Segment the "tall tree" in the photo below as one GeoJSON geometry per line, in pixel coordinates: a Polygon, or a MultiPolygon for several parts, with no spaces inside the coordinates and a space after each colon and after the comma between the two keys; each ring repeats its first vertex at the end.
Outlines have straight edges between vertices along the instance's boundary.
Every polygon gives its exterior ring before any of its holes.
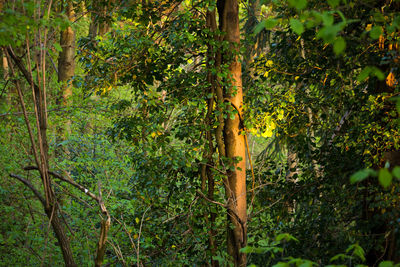
{"type": "Polygon", "coordinates": [[[239,23],[239,6],[237,0],[218,0],[217,5],[219,16],[219,27],[223,34],[223,41],[229,42],[229,49],[222,54],[222,62],[228,64],[228,83],[223,89],[223,100],[219,96],[220,105],[227,102],[230,111],[224,122],[223,136],[224,144],[224,151],[218,151],[229,160],[233,167],[227,170],[227,179],[225,185],[226,194],[228,199],[228,219],[231,225],[228,225],[227,242],[228,253],[233,259],[236,266],[246,266],[246,255],[240,252],[240,249],[246,246],[247,240],[247,214],[246,191],[246,181],[245,146],[243,122],[243,95],[241,65],[239,58],[240,34],[239,23]]]}

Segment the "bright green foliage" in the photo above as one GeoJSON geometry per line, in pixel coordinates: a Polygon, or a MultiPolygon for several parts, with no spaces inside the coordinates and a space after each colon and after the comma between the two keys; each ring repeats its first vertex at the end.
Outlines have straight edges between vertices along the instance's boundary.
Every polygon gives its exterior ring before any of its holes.
{"type": "MultiPolygon", "coordinates": [[[[323,1],[287,0],[240,2],[241,38],[240,56],[243,68],[243,87],[245,94],[243,132],[247,134],[253,161],[254,181],[248,163],[248,245],[241,250],[248,255],[248,266],[367,266],[380,262],[379,267],[398,266],[394,256],[399,247],[400,166],[391,160],[400,149],[398,62],[400,19],[398,2],[334,0],[323,1]]],[[[91,18],[81,17],[73,26],[77,33],[77,70],[73,82],[73,106],[60,109],[57,75],[52,65],[62,48],[57,33],[69,24],[56,10],[34,21],[32,13],[40,8],[31,1],[17,2],[13,10],[8,3],[0,16],[0,46],[12,45],[26,65],[25,42],[40,25],[49,28],[47,75],[48,83],[48,135],[51,156],[50,169],[68,175],[91,192],[97,193],[100,180],[104,201],[112,220],[104,263],[113,266],[133,266],[141,262],[145,266],[203,266],[214,260],[227,267],[231,261],[226,251],[225,171],[233,166],[230,161],[213,152],[211,159],[215,187],[213,203],[198,194],[202,190],[201,169],[209,163],[206,130],[216,131],[219,111],[215,111],[210,122],[206,122],[207,100],[217,98],[210,90],[208,75],[217,75],[223,87],[228,85],[228,61],[217,68],[215,60],[209,58],[210,51],[227,51],[229,44],[215,38],[223,33],[208,29],[204,14],[215,9],[216,1],[164,1],[120,2],[109,8],[106,19],[110,24],[110,31],[94,40],[87,36],[91,18]],[[71,121],[71,131],[61,143],[55,129],[67,118],[71,121]],[[215,253],[209,247],[210,228],[215,229],[215,253]],[[56,156],[55,149],[65,148],[69,153],[56,156]],[[211,222],[209,214],[215,214],[215,222],[211,222]]],[[[22,167],[34,164],[28,136],[12,80],[0,80],[0,214],[4,215],[0,225],[0,262],[6,266],[37,266],[42,262],[50,266],[62,266],[62,256],[39,203],[29,189],[7,175],[14,173],[22,175],[40,189],[39,175],[36,171],[24,172],[22,167]]],[[[95,202],[78,190],[55,179],[54,188],[63,213],[74,255],[79,266],[92,266],[100,228],[100,214],[95,202]]],[[[16,75],[22,84],[30,122],[34,125],[32,91],[21,75],[16,75]]],[[[222,109],[224,119],[236,114],[230,103],[213,103],[222,109]]],[[[89,11],[95,8],[86,2],[89,11]]]]}

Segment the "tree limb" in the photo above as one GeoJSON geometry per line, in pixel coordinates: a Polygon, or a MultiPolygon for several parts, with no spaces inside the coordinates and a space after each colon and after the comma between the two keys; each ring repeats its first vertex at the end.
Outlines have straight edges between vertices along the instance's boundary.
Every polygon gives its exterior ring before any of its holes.
{"type": "Polygon", "coordinates": [[[43,197],[35,187],[27,180],[18,175],[14,174],[9,174],[10,177],[15,178],[22,182],[24,184],[29,188],[31,189],[31,190],[40,201],[43,205],[45,205],[45,201],[43,197]]]}
{"type": "MultiPolygon", "coordinates": [[[[75,187],[86,194],[87,195],[98,202],[100,204],[98,196],[97,196],[89,191],[88,189],[77,183],[71,179],[66,178],[59,174],[52,171],[48,171],[49,174],[58,179],[68,183],[75,187]]],[[[24,170],[37,170],[39,169],[35,166],[28,166],[24,167],[24,170]]],[[[102,211],[103,213],[103,209],[101,207],[102,211]]]]}
{"type": "Polygon", "coordinates": [[[32,77],[25,67],[21,59],[17,57],[11,47],[7,47],[7,52],[18,68],[22,73],[25,78],[29,84],[33,85],[34,88],[36,92],[39,92],[39,88],[37,84],[35,83],[34,82],[32,77]]]}

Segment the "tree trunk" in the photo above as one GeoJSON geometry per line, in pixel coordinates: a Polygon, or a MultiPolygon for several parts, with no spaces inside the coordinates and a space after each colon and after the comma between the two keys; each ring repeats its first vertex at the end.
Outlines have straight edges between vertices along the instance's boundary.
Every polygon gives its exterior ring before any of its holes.
{"type": "Polygon", "coordinates": [[[222,60],[229,65],[228,70],[229,82],[230,86],[224,88],[224,101],[230,103],[231,112],[235,112],[234,116],[228,115],[225,120],[223,133],[226,157],[234,168],[229,168],[227,171],[228,178],[225,186],[228,199],[228,220],[227,247],[229,255],[233,258],[235,266],[246,266],[246,254],[240,253],[240,249],[246,246],[247,240],[247,211],[246,198],[245,147],[244,133],[242,117],[242,107],[243,101],[241,69],[241,64],[239,60],[240,31],[239,26],[239,8],[237,0],[218,0],[217,5],[219,15],[220,25],[220,30],[225,33],[223,40],[229,42],[230,46],[229,51],[224,51],[222,60]]]}
{"type": "Polygon", "coordinates": [[[107,19],[107,13],[109,12],[112,7],[114,3],[114,1],[103,1],[94,0],[92,1],[91,16],[91,22],[89,26],[89,35],[90,39],[94,40],[95,39],[97,35],[102,36],[108,32],[110,27],[108,22],[107,19]]]}
{"type": "MultiPolygon", "coordinates": [[[[73,27],[69,27],[60,33],[60,45],[62,49],[58,59],[58,82],[61,83],[61,90],[59,100],[59,105],[63,107],[68,107],[71,105],[72,89],[72,78],[75,72],[75,33],[72,28],[73,27]]],[[[70,128],[71,122],[68,118],[64,123],[64,125],[57,129],[57,136],[59,139],[59,141],[65,140],[65,135],[68,135],[70,132],[70,128]]],[[[66,13],[70,21],[73,22],[75,16],[74,13],[72,1],[69,0],[66,13]]],[[[57,148],[56,152],[60,150],[57,148]]]]}
{"type": "MultiPolygon", "coordinates": [[[[23,111],[30,138],[36,164],[42,180],[45,197],[42,202],[45,212],[49,219],[62,252],[66,267],[73,267],[77,266],[74,261],[69,240],[66,235],[62,224],[59,218],[59,209],[54,192],[51,186],[52,183],[49,174],[49,161],[47,135],[47,110],[45,84],[46,81],[44,73],[46,68],[45,63],[45,55],[42,50],[39,56],[36,58],[37,74],[41,86],[34,83],[31,67],[30,52],[27,53],[27,61],[28,70],[24,67],[22,60],[16,56],[11,47],[8,47],[7,53],[24,76],[27,81],[32,87],[34,105],[37,131],[37,142],[34,138],[32,128],[28,119],[24,100],[20,85],[19,80],[15,80],[16,87],[18,92],[20,105],[23,111]]],[[[10,64],[11,73],[15,76],[13,65],[10,64]]]]}
{"type": "Polygon", "coordinates": [[[58,215],[59,214],[59,210],[57,204],[54,205],[56,206],[50,206],[47,210],[45,207],[45,210],[46,214],[51,221],[51,224],[56,237],[62,252],[64,261],[66,267],[76,267],[77,265],[74,261],[73,254],[70,246],[70,242],[67,236],[66,236],[64,228],[60,219],[58,215]]]}

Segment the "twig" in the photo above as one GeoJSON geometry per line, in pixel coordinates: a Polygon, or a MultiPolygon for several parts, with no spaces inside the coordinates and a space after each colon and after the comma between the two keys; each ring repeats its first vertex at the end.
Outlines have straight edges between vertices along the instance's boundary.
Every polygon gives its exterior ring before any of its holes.
{"type": "Polygon", "coordinates": [[[137,247],[137,267],[140,267],[140,239],[144,217],[148,210],[149,210],[151,206],[152,205],[148,206],[146,210],[144,212],[142,216],[142,217],[140,225],[138,236],[137,247]]]}
{"type": "Polygon", "coordinates": [[[196,191],[196,193],[207,201],[214,204],[218,205],[226,209],[229,209],[228,205],[215,201],[210,199],[206,196],[200,191],[196,191]]]}

